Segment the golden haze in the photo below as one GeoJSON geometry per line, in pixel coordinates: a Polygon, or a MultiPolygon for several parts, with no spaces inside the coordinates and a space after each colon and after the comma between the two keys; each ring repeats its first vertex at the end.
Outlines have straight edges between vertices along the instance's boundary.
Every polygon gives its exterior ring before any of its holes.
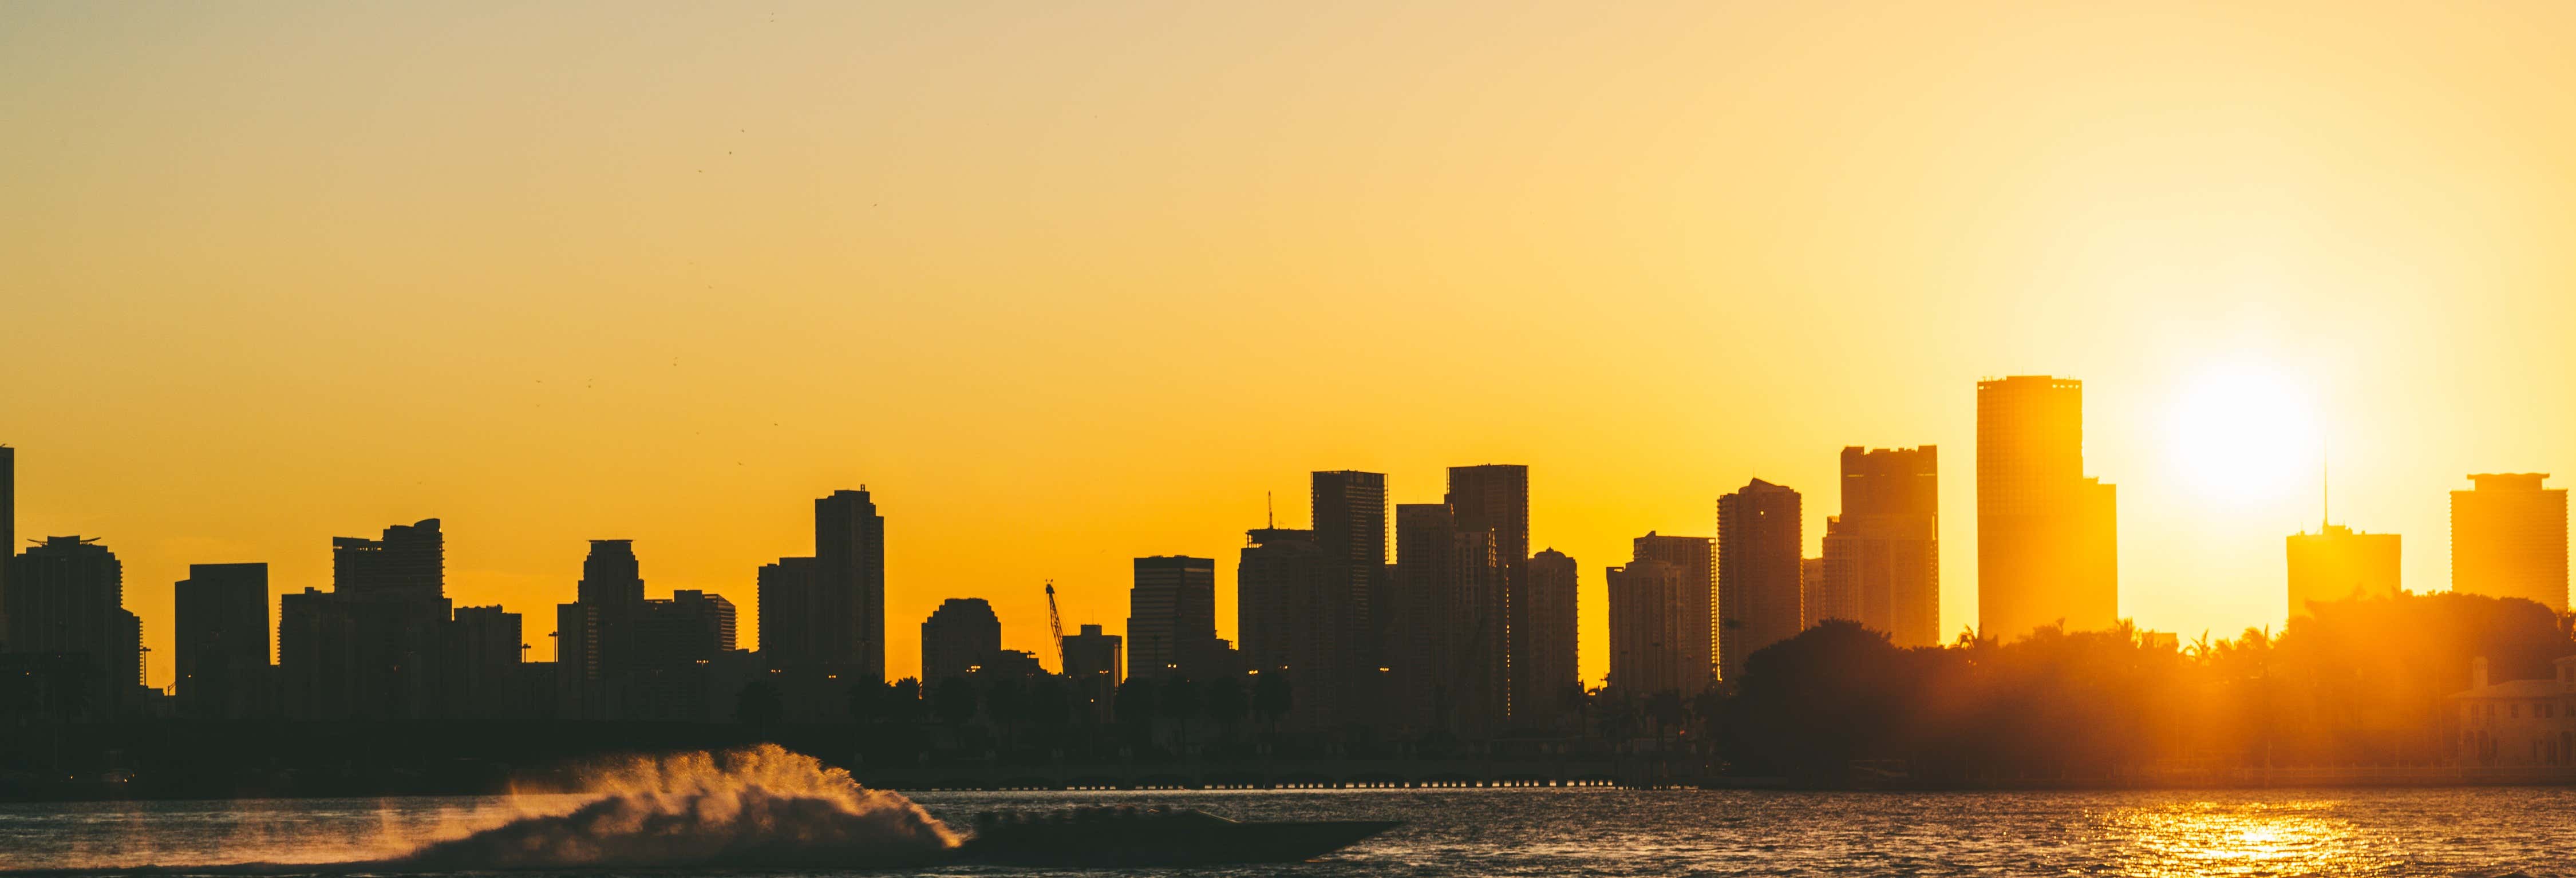
{"type": "Polygon", "coordinates": [[[915,625],[943,596],[991,598],[1011,647],[1044,651],[1043,578],[1058,581],[1068,621],[1122,626],[1128,558],[1175,552],[1220,558],[1220,635],[1232,637],[1231,558],[1269,490],[1301,526],[1308,469],[1385,470],[1396,502],[1431,501],[1447,464],[1530,464],[1535,539],[1582,562],[1583,674],[1604,673],[1602,574],[1641,532],[1708,533],[1716,496],[1755,475],[1804,490],[1812,554],[1843,444],[1945,446],[1944,630],[1974,611],[1973,381],[1986,374],[2057,373],[2087,380],[2089,470],[2121,486],[2122,611],[2151,629],[2225,632],[2283,617],[2281,537],[2316,521],[2312,480],[2283,480],[2249,496],[2190,478],[2171,427],[2211,364],[2285,376],[2333,444],[2337,519],[2405,537],[2409,587],[2446,584],[2445,495],[2470,471],[2554,471],[2576,480],[2576,162],[2576,6],[2556,3],[1960,3],[1924,4],[1136,4],[436,5],[0,5],[1,440],[20,447],[20,535],[98,535],[123,557],[155,684],[170,681],[170,588],[189,562],[269,561],[279,591],[328,585],[327,539],[436,515],[448,523],[450,596],[521,611],[544,659],[549,605],[571,597],[585,538],[635,538],[652,592],[709,587],[750,608],[755,565],[810,549],[810,499],[866,482],[889,518],[889,670],[916,668],[915,625]]]}

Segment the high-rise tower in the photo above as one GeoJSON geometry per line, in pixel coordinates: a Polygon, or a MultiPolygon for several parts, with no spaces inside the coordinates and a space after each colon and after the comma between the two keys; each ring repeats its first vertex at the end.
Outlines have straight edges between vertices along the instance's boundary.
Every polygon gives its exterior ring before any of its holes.
{"type": "Polygon", "coordinates": [[[2041,626],[2063,622],[2070,631],[2110,628],[2118,619],[2115,487],[2083,475],[2082,382],[2045,376],[2014,376],[1978,383],[1977,473],[1979,626],[1988,637],[2018,638],[2041,626]]]}
{"type": "MultiPolygon", "coordinates": [[[[1295,697],[1303,705],[1310,695],[1315,697],[1318,717],[1334,722],[1365,722],[1358,710],[1385,703],[1377,692],[1386,624],[1393,615],[1380,607],[1389,599],[1387,494],[1385,474],[1355,471],[1324,471],[1311,473],[1313,531],[1327,572],[1322,612],[1331,631],[1326,640],[1335,645],[1330,667],[1297,677],[1301,688],[1295,697]]],[[[1131,632],[1128,647],[1131,657],[1144,647],[1131,632]]]]}
{"type": "Polygon", "coordinates": [[[2452,589],[2459,592],[2530,599],[2563,613],[2567,608],[2568,573],[2567,490],[2543,488],[2546,473],[2470,474],[2475,489],[2451,492],[2452,589]]]}
{"type": "Polygon", "coordinates": [[[1798,635],[1804,622],[1802,578],[1803,552],[1800,494],[1794,490],[1758,479],[1718,500],[1717,575],[1721,616],[1719,643],[1721,675],[1731,679],[1742,672],[1746,658],[1759,649],[1798,635]]]}
{"type": "Polygon", "coordinates": [[[864,486],[858,490],[841,490],[815,501],[815,576],[810,608],[816,621],[813,642],[819,661],[846,666],[861,679],[882,682],[884,674],[885,522],[864,486]]]}
{"type": "Polygon", "coordinates": [[[1847,618],[1888,634],[1899,646],[1932,646],[1940,643],[1937,448],[1929,445],[1914,449],[1866,449],[1848,446],[1841,453],[1842,514],[1828,519],[1819,581],[1808,583],[1806,626],[1834,617],[1847,618]]]}

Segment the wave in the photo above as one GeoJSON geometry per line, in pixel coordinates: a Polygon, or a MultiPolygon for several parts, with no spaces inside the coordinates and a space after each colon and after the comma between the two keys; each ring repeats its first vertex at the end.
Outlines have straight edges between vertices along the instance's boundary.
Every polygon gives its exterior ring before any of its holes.
{"type": "Polygon", "coordinates": [[[324,874],[354,872],[426,872],[585,868],[667,868],[692,866],[878,868],[917,865],[941,859],[961,842],[957,833],[900,794],[863,788],[845,771],[770,743],[740,750],[629,758],[596,766],[579,774],[571,790],[513,791],[510,807],[518,813],[507,821],[419,842],[402,853],[326,862],[242,862],[190,865],[130,865],[109,869],[43,870],[49,874],[324,874]]]}

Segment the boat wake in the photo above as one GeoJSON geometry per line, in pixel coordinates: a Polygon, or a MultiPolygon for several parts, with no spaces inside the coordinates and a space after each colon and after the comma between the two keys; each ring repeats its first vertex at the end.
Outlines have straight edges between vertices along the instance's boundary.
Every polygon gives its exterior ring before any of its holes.
{"type": "Polygon", "coordinates": [[[958,835],[900,794],[862,788],[847,772],[773,745],[718,754],[694,753],[636,761],[592,780],[593,797],[567,813],[531,815],[459,838],[432,842],[408,854],[371,865],[443,871],[580,867],[663,867],[714,864],[766,867],[903,865],[931,860],[958,844],[958,835]]]}
{"type": "Polygon", "coordinates": [[[513,792],[508,820],[454,828],[404,848],[375,847],[371,855],[318,863],[297,855],[260,862],[130,865],[45,871],[50,874],[311,874],[717,866],[755,868],[842,867],[897,867],[939,860],[960,844],[959,835],[900,794],[863,788],[847,773],[811,757],[766,744],[722,753],[697,752],[619,761],[584,772],[574,790],[547,793],[513,792]]]}

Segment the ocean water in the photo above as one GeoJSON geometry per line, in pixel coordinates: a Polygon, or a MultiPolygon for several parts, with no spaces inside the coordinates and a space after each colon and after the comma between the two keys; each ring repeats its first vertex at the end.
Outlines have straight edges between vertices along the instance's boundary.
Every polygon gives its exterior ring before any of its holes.
{"type": "MultiPolygon", "coordinates": [[[[1160,874],[1281,875],[2042,875],[2172,876],[2576,874],[2576,791],[2543,788],[2095,792],[1824,793],[1542,789],[927,793],[912,797],[930,813],[962,829],[977,811],[1171,803],[1247,820],[1391,819],[1405,826],[1318,861],[1160,874]]],[[[423,844],[578,806],[578,796],[0,805],[0,869],[122,871],[152,866],[173,874],[442,874],[380,863],[423,844]]],[[[675,860],[651,870],[661,874],[889,874],[861,869],[791,869],[675,860]]],[[[944,875],[1104,874],[962,866],[899,872],[944,875]]],[[[638,870],[562,866],[547,874],[632,874],[638,870]]],[[[468,862],[443,866],[465,872],[486,871],[468,862]]]]}

